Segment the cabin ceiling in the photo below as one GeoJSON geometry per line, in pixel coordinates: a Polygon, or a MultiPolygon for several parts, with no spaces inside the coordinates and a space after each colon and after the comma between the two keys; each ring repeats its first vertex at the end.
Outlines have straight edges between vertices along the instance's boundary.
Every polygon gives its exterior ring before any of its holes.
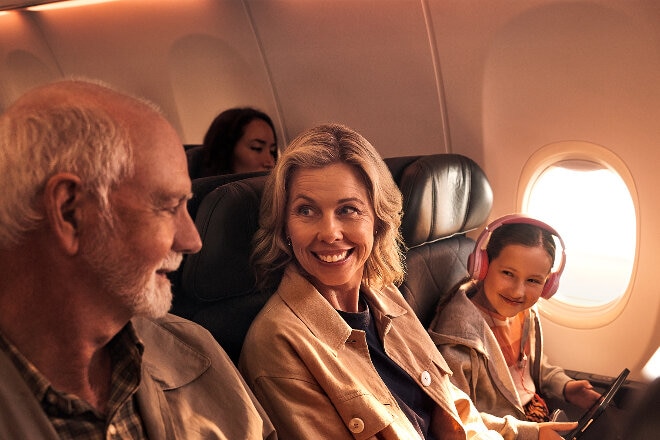
{"type": "Polygon", "coordinates": [[[55,3],[60,0],[36,0],[28,1],[22,0],[24,1],[12,0],[0,0],[0,10],[7,10],[27,7],[49,3],[55,3]]]}
{"type": "MultiPolygon", "coordinates": [[[[656,0],[534,0],[497,2],[477,0],[465,7],[462,0],[229,0],[124,0],[112,2],[90,2],[84,7],[3,14],[0,19],[0,111],[25,91],[40,84],[70,76],[95,78],[158,103],[187,145],[200,143],[210,122],[221,109],[250,104],[274,116],[282,145],[309,126],[326,121],[341,122],[360,131],[387,157],[410,151],[418,153],[459,152],[492,169],[484,151],[523,148],[529,150],[561,139],[594,139],[593,130],[599,128],[599,145],[634,143],[657,143],[658,92],[660,3],[656,0]],[[625,124],[635,127],[630,129],[615,131],[625,124]]],[[[41,3],[45,0],[0,0],[0,7],[41,3]]],[[[503,166],[503,181],[522,164],[503,166]]],[[[494,180],[500,177],[492,170],[488,176],[494,180]]]]}

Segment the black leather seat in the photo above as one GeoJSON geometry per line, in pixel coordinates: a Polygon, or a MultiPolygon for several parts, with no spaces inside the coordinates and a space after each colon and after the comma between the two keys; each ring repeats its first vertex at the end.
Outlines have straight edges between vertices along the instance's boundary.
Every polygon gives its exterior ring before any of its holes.
{"type": "Polygon", "coordinates": [[[269,296],[254,289],[254,276],[248,264],[252,235],[257,231],[259,206],[266,176],[264,175],[238,180],[218,186],[203,198],[194,218],[203,243],[200,252],[187,256],[176,274],[172,279],[174,295],[173,306],[171,312],[196,322],[208,329],[233,360],[237,362],[244,337],[252,320],[269,296]]]}
{"type": "Polygon", "coordinates": [[[189,175],[191,179],[195,179],[200,176],[202,163],[203,162],[204,150],[202,145],[185,145],[185,150],[187,158],[188,169],[189,175]]]}
{"type": "Polygon", "coordinates": [[[456,154],[438,154],[418,157],[404,164],[398,175],[394,163],[401,163],[401,158],[386,160],[403,195],[403,207],[402,234],[407,247],[406,258],[407,276],[400,289],[426,328],[430,324],[437,304],[445,300],[455,284],[468,275],[467,260],[474,247],[474,240],[464,235],[487,221],[492,205],[492,191],[486,176],[478,165],[467,157],[456,154]]]}
{"type": "MultiPolygon", "coordinates": [[[[213,190],[227,183],[252,177],[262,176],[266,176],[268,172],[253,172],[249,173],[228,174],[209,176],[192,180],[192,191],[193,195],[187,204],[187,209],[192,219],[195,220],[199,206],[204,198],[213,190]]],[[[170,281],[175,295],[173,309],[175,313],[181,316],[189,317],[187,311],[192,305],[190,300],[182,291],[182,272],[185,265],[185,261],[188,257],[186,254],[181,264],[177,271],[169,274],[170,281]]]]}
{"type": "MultiPolygon", "coordinates": [[[[475,243],[465,236],[465,232],[478,227],[486,221],[492,205],[492,193],[485,175],[476,163],[464,156],[452,154],[389,158],[385,160],[404,197],[403,237],[409,248],[406,253],[407,278],[400,288],[426,327],[432,317],[436,304],[444,298],[451,287],[467,273],[467,258],[475,243]]],[[[258,224],[258,211],[266,176],[245,178],[221,185],[209,192],[203,199],[196,212],[195,221],[203,242],[203,248],[199,253],[188,256],[182,264],[181,277],[174,286],[175,298],[172,312],[197,322],[209,330],[236,363],[247,328],[270,295],[254,290],[254,275],[249,265],[250,243],[258,224]]]]}
{"type": "Polygon", "coordinates": [[[261,176],[265,176],[269,173],[266,171],[256,171],[258,172],[243,173],[227,174],[208,176],[192,180],[192,188],[193,196],[188,202],[187,208],[193,220],[195,219],[199,206],[204,198],[214,189],[227,183],[248,178],[261,176]]]}
{"type": "MultiPolygon", "coordinates": [[[[644,440],[657,439],[660,431],[660,417],[658,417],[660,409],[660,377],[656,377],[655,379],[639,390],[627,414],[627,418],[621,431],[619,438],[627,440],[644,440]]],[[[611,436],[612,440],[616,437],[611,436]]]]}

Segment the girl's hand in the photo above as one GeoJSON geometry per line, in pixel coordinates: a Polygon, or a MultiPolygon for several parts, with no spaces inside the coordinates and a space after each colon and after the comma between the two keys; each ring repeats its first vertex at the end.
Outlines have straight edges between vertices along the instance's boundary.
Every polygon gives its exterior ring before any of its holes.
{"type": "Polygon", "coordinates": [[[577,427],[577,422],[544,422],[539,424],[539,440],[564,440],[558,432],[567,432],[577,427]]]}
{"type": "Polygon", "coordinates": [[[588,409],[599,399],[601,395],[595,391],[589,381],[585,380],[573,380],[566,383],[564,390],[564,395],[567,401],[584,409],[588,409]]]}

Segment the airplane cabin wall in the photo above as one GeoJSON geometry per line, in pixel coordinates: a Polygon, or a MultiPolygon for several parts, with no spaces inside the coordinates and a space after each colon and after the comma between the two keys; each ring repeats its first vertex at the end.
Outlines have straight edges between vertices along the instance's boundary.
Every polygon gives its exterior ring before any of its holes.
{"type": "Polygon", "coordinates": [[[425,154],[449,152],[448,137],[440,79],[426,11],[420,2],[408,0],[392,0],[344,1],[328,0],[302,1],[298,0],[274,1],[249,0],[248,4],[264,50],[266,60],[290,136],[319,123],[333,121],[344,123],[359,131],[386,157],[407,154],[425,154]]]}
{"type": "Polygon", "coordinates": [[[494,204],[490,219],[518,210],[520,174],[529,157],[545,145],[563,141],[588,141],[609,149],[625,163],[633,176],[638,198],[639,258],[632,282],[633,292],[623,313],[610,325],[588,330],[565,327],[544,318],[545,341],[550,360],[569,369],[616,376],[625,365],[633,370],[631,377],[639,379],[639,370],[660,345],[660,297],[655,273],[656,257],[660,244],[660,205],[657,201],[660,125],[658,121],[660,114],[660,4],[653,1],[572,1],[480,2],[479,12],[465,7],[465,1],[430,1],[442,67],[452,150],[472,157],[484,167],[494,189],[494,204]]]}
{"type": "Polygon", "coordinates": [[[273,116],[281,148],[303,129],[328,120],[344,123],[363,133],[384,156],[454,152],[471,157],[483,167],[495,191],[492,218],[517,210],[518,179],[528,158],[546,144],[567,140],[591,141],[615,152],[630,169],[638,191],[640,240],[633,294],[623,314],[611,325],[591,330],[575,330],[544,320],[546,347],[552,361],[567,368],[611,375],[628,365],[636,378],[643,363],[660,343],[660,299],[653,274],[656,253],[660,250],[660,206],[655,200],[657,176],[660,100],[660,8],[655,0],[525,0],[479,1],[447,0],[189,0],[185,2],[154,0],[122,0],[108,3],[41,12],[13,12],[0,15],[0,110],[30,87],[72,74],[96,78],[158,102],[186,144],[200,143],[213,117],[227,107],[253,104],[273,116]]]}
{"type": "Polygon", "coordinates": [[[182,2],[151,0],[120,1],[38,12],[14,11],[0,16],[0,53],[4,66],[0,73],[0,109],[6,107],[17,95],[35,85],[66,76],[80,76],[103,80],[123,90],[151,99],[159,105],[181,136],[183,143],[201,143],[206,130],[215,116],[224,109],[235,106],[252,105],[272,115],[281,140],[284,131],[257,40],[245,7],[241,1],[189,0],[182,2]],[[29,41],[18,43],[14,29],[19,29],[29,41]],[[31,65],[13,61],[19,56],[31,60],[31,65]]]}
{"type": "Polygon", "coordinates": [[[0,70],[0,111],[25,91],[39,84],[54,80],[62,75],[57,66],[57,62],[52,55],[48,46],[41,36],[38,28],[31,20],[27,20],[15,13],[0,13],[0,58],[2,62],[0,70]]]}
{"type": "MultiPolygon", "coordinates": [[[[0,15],[0,37],[4,35],[4,22],[17,21],[29,28],[30,36],[35,42],[26,51],[35,61],[48,65],[46,74],[28,70],[17,72],[25,77],[19,91],[61,76],[81,75],[104,80],[127,91],[147,97],[160,105],[186,144],[201,143],[207,127],[218,112],[234,105],[252,105],[261,108],[274,118],[282,147],[302,130],[323,122],[340,122],[359,130],[377,147],[383,156],[448,152],[448,138],[440,78],[424,7],[414,0],[317,1],[283,0],[189,0],[182,2],[151,0],[119,0],[113,2],[41,12],[23,11],[0,15]]],[[[0,38],[0,53],[4,65],[17,48],[10,38],[0,38]]],[[[16,93],[0,101],[0,109],[6,107],[16,93]]],[[[0,70],[0,91],[7,85],[0,70]]]]}

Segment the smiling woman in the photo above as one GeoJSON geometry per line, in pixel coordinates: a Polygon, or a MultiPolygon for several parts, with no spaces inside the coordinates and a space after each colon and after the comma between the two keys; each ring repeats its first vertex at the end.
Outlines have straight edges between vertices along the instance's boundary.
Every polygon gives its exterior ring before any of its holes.
{"type": "Polygon", "coordinates": [[[300,268],[312,282],[323,297],[336,309],[354,313],[358,311],[359,289],[362,281],[364,266],[371,253],[376,232],[374,222],[374,215],[369,197],[358,171],[352,166],[341,162],[321,168],[295,170],[291,177],[286,224],[286,232],[296,260],[300,268]]]}
{"type": "Polygon", "coordinates": [[[402,197],[386,165],[371,144],[355,131],[340,125],[323,125],[302,133],[287,148],[266,181],[262,202],[259,229],[254,238],[253,262],[260,285],[266,291],[275,291],[251,325],[242,348],[239,367],[273,421],[280,436],[293,439],[314,438],[351,439],[356,437],[373,438],[463,438],[496,439],[523,431],[531,438],[538,437],[539,427],[533,422],[506,420],[491,416],[485,421],[463,392],[451,384],[447,365],[417,317],[396,286],[403,278],[400,228],[402,211],[402,197]]]}

